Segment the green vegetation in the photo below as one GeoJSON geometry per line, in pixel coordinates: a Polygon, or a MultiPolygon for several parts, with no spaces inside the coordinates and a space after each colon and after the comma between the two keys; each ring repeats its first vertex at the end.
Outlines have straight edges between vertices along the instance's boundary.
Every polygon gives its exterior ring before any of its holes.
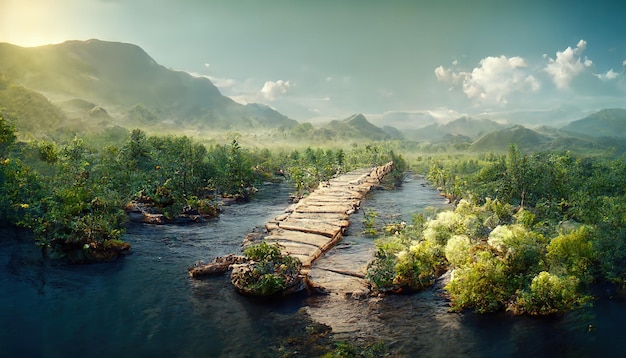
{"type": "Polygon", "coordinates": [[[130,248],[121,242],[127,216],[123,209],[162,215],[165,221],[176,220],[182,216],[211,217],[218,215],[220,201],[228,198],[237,201],[247,201],[256,190],[255,186],[264,181],[289,180],[296,189],[295,197],[305,195],[322,181],[349,170],[373,164],[383,164],[392,160],[396,163],[395,177],[400,177],[406,166],[404,160],[382,144],[361,146],[355,145],[348,149],[316,149],[310,148],[288,151],[243,148],[234,134],[230,144],[203,145],[186,136],[150,135],[138,128],[129,132],[121,128],[111,128],[105,131],[105,136],[101,139],[60,136],[68,139],[19,141],[15,127],[2,115],[0,119],[0,221],[5,224],[22,226],[33,231],[36,242],[45,255],[64,258],[72,262],[111,260],[130,248]]]}
{"type": "Polygon", "coordinates": [[[457,204],[455,210],[415,217],[415,222],[388,236],[377,240],[376,260],[369,267],[368,276],[373,286],[381,290],[420,290],[430,287],[443,272],[450,271],[450,278],[445,287],[454,310],[472,309],[478,312],[489,312],[506,309],[516,314],[544,315],[565,313],[590,301],[589,286],[597,282],[610,282],[623,289],[626,285],[626,247],[625,243],[626,191],[624,184],[626,169],[624,158],[574,156],[571,152],[524,155],[513,144],[506,155],[487,154],[471,158],[432,160],[427,177],[444,195],[457,204]]]}
{"type": "Polygon", "coordinates": [[[237,289],[247,294],[264,297],[276,295],[303,284],[300,275],[301,264],[298,259],[289,255],[282,255],[278,245],[270,245],[265,242],[260,243],[260,244],[248,247],[243,254],[250,260],[249,265],[239,267],[234,269],[231,276],[232,281],[237,289]]]}

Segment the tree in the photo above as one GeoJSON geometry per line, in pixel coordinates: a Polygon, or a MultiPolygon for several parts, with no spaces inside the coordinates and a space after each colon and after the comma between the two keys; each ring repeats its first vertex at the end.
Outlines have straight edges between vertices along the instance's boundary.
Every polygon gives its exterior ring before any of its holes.
{"type": "Polygon", "coordinates": [[[9,154],[9,151],[14,143],[16,139],[15,130],[14,126],[6,120],[0,111],[0,160],[7,158],[9,154]]]}

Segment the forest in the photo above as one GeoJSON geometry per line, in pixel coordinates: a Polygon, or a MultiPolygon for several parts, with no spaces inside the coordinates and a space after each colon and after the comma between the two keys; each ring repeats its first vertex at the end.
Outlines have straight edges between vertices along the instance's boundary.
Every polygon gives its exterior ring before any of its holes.
{"type": "Polygon", "coordinates": [[[0,160],[0,201],[2,205],[0,221],[3,225],[13,225],[32,231],[36,245],[41,248],[43,255],[76,263],[112,260],[130,249],[130,245],[122,240],[129,209],[138,203],[163,216],[165,223],[177,223],[181,217],[191,215],[195,221],[219,216],[219,208],[223,201],[247,201],[256,190],[255,186],[267,181],[288,180],[294,188],[293,198],[297,199],[317,186],[319,182],[353,169],[391,161],[397,163],[393,176],[400,178],[405,168],[402,157],[382,144],[354,145],[346,149],[303,148],[290,150],[248,149],[241,146],[235,137],[229,145],[219,144],[206,146],[187,136],[159,135],[148,135],[140,129],[134,129],[118,140],[100,145],[94,145],[77,136],[68,140],[56,141],[36,140],[18,142],[14,125],[1,117],[0,160]]]}

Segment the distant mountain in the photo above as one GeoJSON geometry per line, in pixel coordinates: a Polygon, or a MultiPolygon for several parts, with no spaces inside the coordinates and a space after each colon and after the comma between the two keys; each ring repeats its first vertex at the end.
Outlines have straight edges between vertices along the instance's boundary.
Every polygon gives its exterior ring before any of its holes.
{"type": "Polygon", "coordinates": [[[186,72],[170,70],[158,64],[141,48],[131,44],[93,40],[83,41],[70,41],[54,45],[26,48],[0,42],[0,74],[4,75],[7,81],[41,93],[54,102],[65,102],[75,100],[91,103],[100,107],[113,117],[124,121],[138,117],[140,121],[153,121],[210,128],[239,130],[282,127],[289,128],[296,126],[298,122],[262,105],[242,105],[221,94],[209,79],[192,76],[186,72]]]}
{"type": "Polygon", "coordinates": [[[546,149],[550,144],[554,138],[544,135],[532,130],[519,125],[515,125],[504,129],[489,133],[483,136],[470,145],[470,150],[479,152],[494,151],[506,151],[510,144],[515,144],[521,151],[534,152],[546,149]]]}
{"type": "Polygon", "coordinates": [[[435,123],[413,131],[407,131],[406,136],[416,140],[423,140],[433,142],[440,141],[449,136],[461,136],[476,139],[488,133],[506,128],[506,126],[488,119],[476,119],[465,116],[444,124],[435,123]]]}
{"type": "Polygon", "coordinates": [[[421,112],[412,112],[393,111],[385,113],[371,122],[374,124],[380,126],[386,125],[404,129],[416,129],[438,122],[437,118],[427,111],[421,112]]]}
{"type": "Polygon", "coordinates": [[[402,132],[393,127],[387,126],[381,128],[374,125],[362,114],[355,114],[343,120],[333,120],[316,128],[310,123],[301,123],[289,131],[295,138],[312,139],[318,141],[333,141],[345,139],[352,140],[358,140],[373,141],[384,140],[403,139],[402,132]]]}
{"type": "Polygon", "coordinates": [[[562,126],[573,120],[581,118],[589,114],[590,111],[582,109],[576,106],[568,105],[562,105],[548,110],[540,110],[524,109],[515,111],[503,112],[491,112],[473,116],[476,118],[486,118],[510,125],[516,124],[531,127],[546,125],[555,126],[562,126]]]}
{"type": "Polygon", "coordinates": [[[604,109],[581,119],[570,122],[570,123],[562,128],[563,131],[582,134],[593,137],[609,137],[626,138],[626,109],[615,109],[604,109]]]}
{"type": "Polygon", "coordinates": [[[4,118],[8,118],[15,126],[18,131],[24,133],[43,133],[50,134],[51,130],[61,127],[67,120],[67,118],[62,110],[53,104],[43,95],[22,86],[9,84],[0,77],[0,112],[2,112],[4,118]]]}
{"type": "Polygon", "coordinates": [[[351,138],[358,138],[376,140],[397,139],[401,138],[401,133],[396,129],[392,127],[388,127],[385,129],[378,127],[369,122],[363,114],[355,114],[343,120],[334,120],[330,122],[322,128],[336,132],[338,137],[351,138]]]}

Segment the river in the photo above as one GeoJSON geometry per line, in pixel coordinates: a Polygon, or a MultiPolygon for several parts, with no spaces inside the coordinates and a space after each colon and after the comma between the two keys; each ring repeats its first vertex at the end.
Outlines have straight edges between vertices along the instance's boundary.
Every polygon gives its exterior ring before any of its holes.
{"type": "MultiPolygon", "coordinates": [[[[626,305],[623,299],[609,299],[603,290],[593,306],[558,318],[512,317],[504,313],[485,315],[470,313],[450,313],[443,293],[435,289],[420,293],[362,300],[340,299],[303,293],[280,300],[260,301],[236,294],[226,275],[197,281],[188,277],[187,268],[198,260],[210,260],[216,256],[239,251],[244,235],[279,214],[288,206],[289,187],[279,184],[267,184],[250,203],[226,207],[220,218],[207,223],[185,226],[157,226],[130,224],[124,239],[132,244],[132,254],[114,262],[75,266],[45,261],[25,233],[8,229],[0,230],[0,356],[5,357],[221,357],[311,356],[333,347],[333,340],[343,340],[361,344],[382,341],[391,356],[472,357],[562,356],[566,357],[626,356],[626,350],[620,342],[626,331],[626,305]]],[[[412,177],[398,190],[372,192],[362,206],[379,213],[378,221],[397,220],[411,221],[411,214],[430,206],[445,206],[440,196],[420,178],[412,177]]],[[[361,236],[363,213],[357,212],[352,218],[352,224],[340,250],[366,251],[372,247],[371,239],[361,236]]]]}

